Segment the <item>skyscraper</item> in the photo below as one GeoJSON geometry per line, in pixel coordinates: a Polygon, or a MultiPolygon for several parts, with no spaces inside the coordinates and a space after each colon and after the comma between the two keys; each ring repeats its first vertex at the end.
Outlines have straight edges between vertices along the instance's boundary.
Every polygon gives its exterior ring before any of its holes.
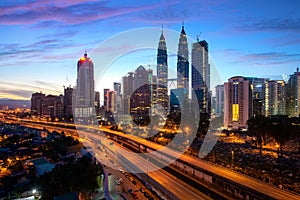
{"type": "Polygon", "coordinates": [[[250,83],[245,77],[237,76],[236,76],[229,79],[228,78],[228,82],[224,83],[225,100],[224,105],[224,127],[226,128],[230,128],[234,129],[243,128],[247,127],[247,120],[251,117],[252,113],[252,91],[250,83]]]}
{"type": "Polygon", "coordinates": [[[115,91],[108,91],[107,96],[107,111],[112,111],[110,112],[115,113],[117,110],[117,92],[115,91]]]}
{"type": "Polygon", "coordinates": [[[64,109],[65,119],[68,121],[70,121],[73,116],[72,108],[73,94],[73,88],[69,87],[65,88],[64,89],[64,109]]]}
{"type": "Polygon", "coordinates": [[[264,113],[266,116],[275,115],[285,115],[286,113],[286,99],[285,88],[285,84],[283,80],[269,80],[271,81],[266,81],[264,89],[264,94],[265,92],[264,99],[264,113]]]}
{"type": "Polygon", "coordinates": [[[290,75],[290,77],[287,84],[287,114],[292,117],[298,117],[300,114],[300,75],[299,68],[297,68],[297,70],[294,74],[290,75]]]}
{"type": "Polygon", "coordinates": [[[184,25],[183,24],[180,36],[178,45],[177,60],[177,88],[183,88],[187,90],[188,92],[189,88],[189,71],[188,46],[186,34],[184,29],[184,25]]]}
{"type": "Polygon", "coordinates": [[[246,77],[247,80],[249,80],[251,89],[252,91],[252,102],[253,100],[252,107],[253,107],[252,111],[253,111],[252,115],[263,115],[264,113],[264,106],[265,108],[264,101],[264,95],[265,95],[264,91],[265,83],[270,79],[266,78],[250,77],[246,77]]]}
{"type": "Polygon", "coordinates": [[[130,114],[130,98],[133,92],[134,76],[132,72],[130,72],[129,71],[128,76],[124,76],[122,79],[122,85],[121,83],[122,89],[122,106],[123,114],[130,114]]]}
{"type": "Polygon", "coordinates": [[[96,114],[98,117],[100,110],[100,92],[96,91],[98,92],[95,92],[95,102],[94,102],[96,114]]]}
{"type": "Polygon", "coordinates": [[[168,110],[168,99],[169,101],[168,94],[168,64],[167,60],[168,60],[167,50],[165,38],[162,30],[161,35],[159,41],[157,53],[157,104],[161,105],[165,110],[168,110]]]}
{"type": "Polygon", "coordinates": [[[143,66],[139,66],[136,70],[134,76],[134,91],[131,96],[130,101],[130,113],[134,120],[142,122],[142,121],[148,117],[150,113],[149,112],[151,105],[151,90],[152,78],[153,74],[152,70],[146,70],[143,66]]]}
{"type": "Polygon", "coordinates": [[[107,101],[108,95],[108,91],[110,91],[110,89],[104,89],[103,92],[103,96],[104,100],[103,104],[105,109],[107,109],[107,101]]]}
{"type": "Polygon", "coordinates": [[[87,57],[87,56],[86,52],[83,57],[81,57],[79,61],[77,63],[77,85],[75,95],[75,103],[76,101],[75,107],[75,111],[74,113],[76,117],[78,122],[85,122],[93,115],[94,105],[95,96],[94,91],[94,67],[93,63],[91,59],[87,57]]]}
{"type": "Polygon", "coordinates": [[[121,83],[115,82],[113,83],[114,91],[115,91],[118,93],[116,94],[120,96],[121,94],[121,83]]]}
{"type": "Polygon", "coordinates": [[[216,91],[216,108],[215,112],[217,116],[223,116],[224,114],[224,85],[218,85],[215,87],[216,91]]]}
{"type": "Polygon", "coordinates": [[[197,100],[198,100],[200,112],[205,113],[210,113],[211,109],[210,86],[210,66],[208,63],[208,43],[204,40],[202,41],[197,41],[197,42],[193,44],[192,51],[192,90],[195,92],[197,100]]]}

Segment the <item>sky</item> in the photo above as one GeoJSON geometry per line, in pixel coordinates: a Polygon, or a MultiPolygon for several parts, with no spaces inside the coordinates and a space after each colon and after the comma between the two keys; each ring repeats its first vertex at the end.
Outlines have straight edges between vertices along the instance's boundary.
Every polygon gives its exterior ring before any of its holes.
{"type": "Polygon", "coordinates": [[[58,94],[63,93],[63,86],[74,86],[76,82],[76,63],[86,50],[89,56],[94,62],[96,72],[95,77],[96,90],[103,96],[103,88],[113,88],[112,82],[119,82],[128,71],[133,71],[140,65],[145,65],[155,69],[157,46],[163,23],[169,57],[169,78],[176,78],[172,72],[176,71],[176,48],[183,21],[187,35],[190,39],[189,46],[191,53],[191,43],[199,35],[200,40],[206,40],[209,45],[209,53],[212,67],[215,74],[212,79],[212,88],[217,84],[221,84],[231,77],[235,75],[264,77],[275,79],[282,79],[295,72],[297,67],[300,63],[300,14],[299,10],[300,1],[294,0],[257,0],[245,1],[229,0],[209,1],[205,0],[165,1],[145,1],[133,0],[111,1],[79,0],[32,0],[28,1],[20,0],[13,1],[4,0],[0,2],[0,98],[25,99],[30,99],[32,93],[41,91],[47,94],[58,94]],[[121,46],[117,39],[123,42],[121,46]],[[134,42],[133,38],[140,42],[134,42]]]}

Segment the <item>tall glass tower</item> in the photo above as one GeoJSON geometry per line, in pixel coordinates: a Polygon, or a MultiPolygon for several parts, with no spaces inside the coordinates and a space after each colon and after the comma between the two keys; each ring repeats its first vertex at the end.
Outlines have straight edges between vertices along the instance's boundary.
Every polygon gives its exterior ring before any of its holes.
{"type": "Polygon", "coordinates": [[[177,88],[183,88],[187,90],[188,92],[189,86],[189,70],[188,51],[188,46],[186,34],[184,29],[184,25],[183,24],[180,36],[178,45],[177,60],[177,88]]]}
{"type": "Polygon", "coordinates": [[[199,104],[200,112],[205,113],[210,113],[211,108],[210,91],[210,66],[208,62],[208,44],[205,40],[201,41],[200,42],[197,38],[197,43],[193,43],[192,52],[192,88],[196,95],[199,104]]]}
{"type": "Polygon", "coordinates": [[[93,115],[94,105],[95,94],[94,89],[94,67],[93,63],[91,59],[87,57],[87,56],[86,52],[83,57],[81,57],[77,63],[77,86],[75,92],[75,106],[74,111],[77,122],[87,122],[89,118],[93,115]]]}
{"type": "Polygon", "coordinates": [[[168,64],[167,60],[168,60],[167,50],[165,38],[162,30],[161,35],[159,41],[157,53],[157,104],[161,105],[165,110],[168,110],[168,64]]]}

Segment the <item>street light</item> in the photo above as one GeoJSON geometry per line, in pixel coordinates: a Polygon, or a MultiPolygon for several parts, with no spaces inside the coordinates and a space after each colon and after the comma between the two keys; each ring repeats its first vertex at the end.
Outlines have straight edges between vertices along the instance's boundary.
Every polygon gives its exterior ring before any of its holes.
{"type": "Polygon", "coordinates": [[[233,168],[234,160],[234,151],[232,149],[231,154],[232,160],[231,165],[233,168]]]}

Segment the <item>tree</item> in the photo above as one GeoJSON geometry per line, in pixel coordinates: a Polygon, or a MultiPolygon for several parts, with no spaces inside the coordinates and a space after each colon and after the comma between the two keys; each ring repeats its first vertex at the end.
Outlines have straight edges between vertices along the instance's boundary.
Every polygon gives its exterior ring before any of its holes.
{"type": "Polygon", "coordinates": [[[87,157],[84,157],[79,160],[74,161],[68,163],[64,165],[58,165],[50,172],[42,175],[38,180],[37,184],[42,192],[43,196],[43,199],[53,199],[53,196],[59,195],[70,192],[75,191],[83,193],[87,193],[95,191],[98,186],[97,182],[97,178],[102,172],[100,166],[95,163],[87,157]]]}
{"type": "Polygon", "coordinates": [[[265,136],[266,136],[269,131],[269,123],[268,118],[262,115],[256,115],[252,117],[247,121],[248,129],[248,134],[257,138],[257,142],[259,145],[260,155],[262,155],[262,148],[264,141],[265,136]]]}
{"type": "Polygon", "coordinates": [[[200,116],[199,124],[197,132],[197,137],[200,137],[206,135],[206,134],[208,131],[210,123],[210,117],[208,113],[201,113],[200,116]]]}
{"type": "Polygon", "coordinates": [[[289,118],[286,116],[275,116],[270,119],[271,121],[271,127],[270,132],[271,136],[275,139],[279,146],[280,151],[280,155],[278,152],[278,156],[282,157],[283,155],[283,147],[285,143],[290,137],[291,122],[289,118]]]}

